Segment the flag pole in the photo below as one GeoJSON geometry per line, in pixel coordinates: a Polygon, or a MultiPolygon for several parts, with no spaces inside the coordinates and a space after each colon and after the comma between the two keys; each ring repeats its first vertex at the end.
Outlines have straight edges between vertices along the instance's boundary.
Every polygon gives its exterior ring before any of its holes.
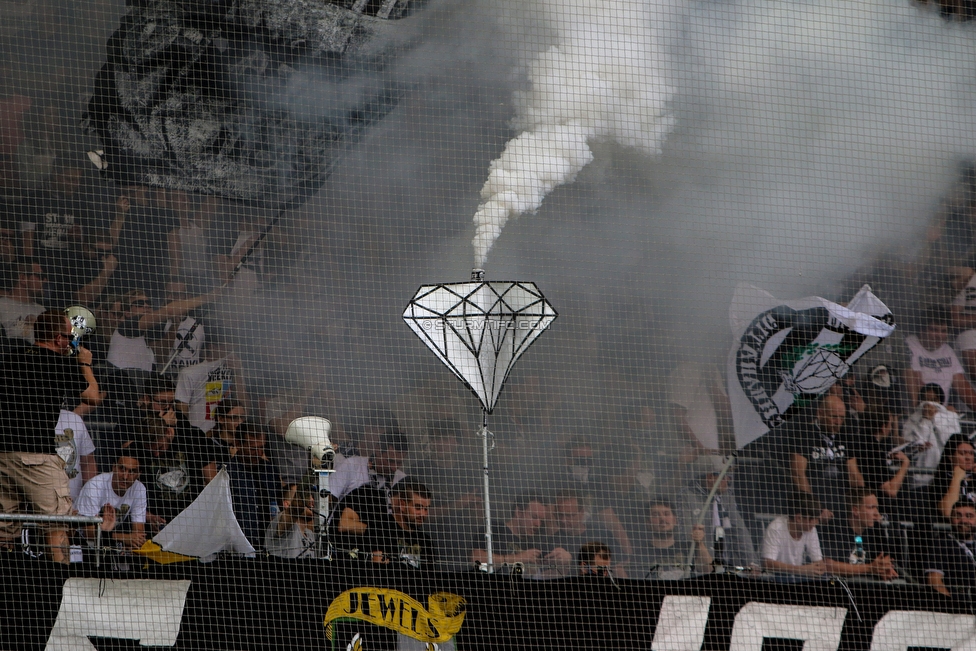
{"type": "MultiPolygon", "coordinates": [[[[707,496],[703,507],[695,525],[702,525],[722,481],[730,470],[735,460],[735,455],[733,454],[728,456],[717,478],[707,496]]],[[[692,540],[687,559],[687,564],[689,568],[689,574],[694,570],[694,558],[696,550],[696,543],[692,540]]]]}

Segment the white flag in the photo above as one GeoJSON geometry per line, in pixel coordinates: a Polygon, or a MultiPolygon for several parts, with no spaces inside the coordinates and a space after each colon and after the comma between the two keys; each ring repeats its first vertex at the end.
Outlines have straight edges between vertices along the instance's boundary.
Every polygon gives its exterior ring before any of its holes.
{"type": "Polygon", "coordinates": [[[783,422],[786,411],[795,404],[802,405],[816,399],[847,373],[857,360],[893,331],[895,326],[891,312],[865,285],[846,307],[819,297],[809,297],[785,302],[752,285],[738,285],[730,307],[730,319],[734,340],[728,361],[728,383],[737,445],[740,449],[783,422]]]}

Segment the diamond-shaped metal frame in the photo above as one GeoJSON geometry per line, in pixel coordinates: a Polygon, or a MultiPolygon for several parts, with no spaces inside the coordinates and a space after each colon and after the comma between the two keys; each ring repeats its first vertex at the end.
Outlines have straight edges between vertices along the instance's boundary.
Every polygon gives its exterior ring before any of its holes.
{"type": "Polygon", "coordinates": [[[402,317],[411,329],[464,384],[476,395],[487,413],[491,413],[514,364],[535,340],[545,331],[558,315],[534,283],[517,281],[478,281],[421,286],[405,310],[402,317]]]}

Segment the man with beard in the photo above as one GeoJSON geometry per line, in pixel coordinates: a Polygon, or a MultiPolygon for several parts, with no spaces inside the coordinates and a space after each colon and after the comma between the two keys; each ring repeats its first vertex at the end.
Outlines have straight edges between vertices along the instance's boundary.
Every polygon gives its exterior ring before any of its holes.
{"type": "Polygon", "coordinates": [[[416,568],[426,563],[429,568],[435,558],[434,545],[429,535],[422,530],[429,514],[432,498],[429,489],[421,483],[407,480],[398,483],[393,489],[392,502],[393,514],[385,523],[379,537],[381,548],[373,550],[373,562],[382,562],[401,561],[416,568]]]}
{"type": "Polygon", "coordinates": [[[925,571],[927,584],[945,596],[954,597],[966,597],[968,592],[976,582],[976,568],[974,536],[976,532],[976,509],[970,501],[960,501],[953,506],[950,517],[952,533],[942,538],[935,540],[930,558],[925,571]]]}
{"type": "Polygon", "coordinates": [[[138,460],[146,486],[148,507],[147,522],[152,526],[161,527],[181,512],[196,498],[203,486],[199,473],[192,472],[194,455],[181,435],[161,417],[146,417],[138,427],[138,435],[134,440],[126,442],[122,447],[125,454],[138,460]]]}

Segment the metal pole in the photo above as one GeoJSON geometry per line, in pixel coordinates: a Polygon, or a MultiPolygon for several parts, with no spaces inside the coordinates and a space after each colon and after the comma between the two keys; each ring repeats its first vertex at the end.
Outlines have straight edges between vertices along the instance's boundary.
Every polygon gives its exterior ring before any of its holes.
{"type": "Polygon", "coordinates": [[[483,476],[485,531],[485,535],[487,555],[487,569],[488,573],[493,573],[493,554],[489,490],[489,446],[488,439],[490,435],[487,425],[487,411],[483,409],[483,425],[480,433],[483,439],[483,476]]]}
{"type": "Polygon", "coordinates": [[[315,525],[316,557],[332,560],[332,546],[328,534],[329,519],[331,506],[330,487],[330,477],[335,471],[332,459],[324,459],[316,466],[316,461],[310,450],[310,458],[312,462],[312,472],[315,477],[315,525]]]}

